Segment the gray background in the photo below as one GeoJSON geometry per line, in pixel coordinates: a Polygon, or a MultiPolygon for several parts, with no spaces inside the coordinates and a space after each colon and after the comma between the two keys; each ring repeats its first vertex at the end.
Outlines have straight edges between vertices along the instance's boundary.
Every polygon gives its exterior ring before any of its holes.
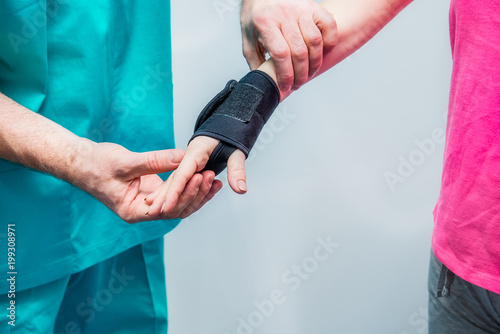
{"type": "MultiPolygon", "coordinates": [[[[337,67],[303,87],[280,106],[258,142],[247,164],[249,192],[242,197],[232,193],[227,184],[218,196],[199,213],[188,219],[166,237],[165,249],[170,325],[170,334],[203,333],[225,334],[274,333],[302,334],[307,333],[383,333],[410,334],[427,332],[427,271],[433,221],[432,213],[439,191],[444,143],[435,136],[445,130],[451,60],[448,32],[448,1],[422,0],[414,2],[368,44],[337,67]],[[332,239],[339,247],[322,262],[312,260],[319,239],[332,239]],[[282,303],[259,317],[257,304],[269,299],[272,291],[277,289],[283,293],[282,303]],[[299,288],[281,279],[293,275],[289,271],[292,266],[305,264],[310,273],[301,279],[299,288]],[[386,178],[387,173],[398,174],[398,167],[403,174],[391,188],[386,178]],[[252,322],[251,327],[237,329],[242,319],[252,322]],[[413,167],[400,167],[403,161],[412,161],[413,167]]],[[[176,138],[179,147],[185,148],[199,111],[224,85],[227,79],[242,77],[248,70],[240,49],[239,6],[238,0],[196,1],[172,0],[172,12],[176,138]]]]}

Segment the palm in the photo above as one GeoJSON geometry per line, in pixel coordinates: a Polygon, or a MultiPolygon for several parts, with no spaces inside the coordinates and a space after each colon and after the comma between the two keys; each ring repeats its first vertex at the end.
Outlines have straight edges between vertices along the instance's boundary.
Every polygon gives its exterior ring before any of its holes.
{"type": "Polygon", "coordinates": [[[107,167],[103,169],[111,172],[109,183],[104,198],[101,199],[109,208],[123,218],[132,223],[140,221],[149,220],[146,214],[150,207],[143,200],[164,182],[157,174],[148,174],[140,176],[133,172],[134,162],[137,156],[137,153],[132,152],[119,145],[111,143],[101,143],[99,149],[99,156],[104,157],[107,167]]]}
{"type": "Polygon", "coordinates": [[[139,153],[131,152],[119,145],[110,143],[99,143],[93,150],[93,155],[88,159],[99,167],[94,170],[95,180],[82,185],[82,189],[88,191],[125,221],[131,223],[159,219],[171,219],[181,217],[186,217],[200,208],[218,192],[222,186],[221,181],[213,182],[214,174],[209,172],[192,175],[183,190],[180,191],[177,202],[173,208],[162,210],[161,204],[157,213],[152,213],[149,198],[154,197],[154,193],[161,189],[168,189],[172,178],[164,182],[158,174],[172,171],[177,168],[184,154],[181,150],[167,150],[139,153]]]}
{"type": "MultiPolygon", "coordinates": [[[[119,193],[121,196],[121,200],[117,201],[118,204],[116,208],[117,212],[122,212],[129,217],[142,217],[141,221],[146,220],[148,210],[150,206],[146,204],[144,200],[147,196],[154,192],[164,182],[158,175],[152,174],[150,175],[145,175],[124,183],[122,189],[119,193]]],[[[139,219],[133,219],[131,222],[139,221],[139,219]]]]}

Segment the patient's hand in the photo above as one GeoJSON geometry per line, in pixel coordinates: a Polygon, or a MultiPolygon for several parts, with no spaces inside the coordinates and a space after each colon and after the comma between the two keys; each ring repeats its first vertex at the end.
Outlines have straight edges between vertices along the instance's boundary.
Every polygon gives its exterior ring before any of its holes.
{"type": "MultiPolygon", "coordinates": [[[[215,175],[213,171],[205,171],[201,173],[214,149],[218,145],[219,140],[204,136],[200,136],[193,139],[188,146],[184,157],[178,167],[162,185],[146,198],[146,203],[151,206],[147,215],[156,216],[168,212],[181,218],[185,218],[199,209],[215,195],[222,187],[222,182],[219,180],[214,180],[215,175]],[[201,188],[196,197],[189,203],[183,207],[176,204],[183,201],[183,197],[187,195],[182,193],[187,186],[197,190],[201,186],[207,187],[207,190],[201,188]],[[177,212],[172,212],[176,206],[178,207],[177,212]]],[[[231,188],[238,194],[244,194],[247,190],[246,184],[245,161],[245,154],[237,149],[230,157],[227,163],[228,182],[231,188]]]]}

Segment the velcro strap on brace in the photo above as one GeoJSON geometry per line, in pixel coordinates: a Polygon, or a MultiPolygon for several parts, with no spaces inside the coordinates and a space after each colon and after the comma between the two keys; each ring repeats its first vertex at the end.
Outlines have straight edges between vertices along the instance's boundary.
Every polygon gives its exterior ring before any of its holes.
{"type": "Polygon", "coordinates": [[[252,71],[238,82],[232,80],[228,82],[226,86],[203,110],[199,116],[195,126],[195,132],[191,140],[198,136],[208,136],[221,141],[211,155],[204,170],[212,170],[217,174],[226,168],[228,157],[237,149],[241,149],[247,158],[262,129],[280,102],[280,95],[277,85],[266,73],[259,71],[252,71]]]}

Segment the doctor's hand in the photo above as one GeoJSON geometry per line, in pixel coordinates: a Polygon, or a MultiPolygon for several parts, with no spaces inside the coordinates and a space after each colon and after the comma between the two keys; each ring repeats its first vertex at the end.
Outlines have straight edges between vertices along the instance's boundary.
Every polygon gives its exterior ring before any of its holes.
{"type": "Polygon", "coordinates": [[[337,42],[337,27],[336,22],[331,14],[313,0],[243,0],[241,12],[241,25],[243,41],[243,52],[251,69],[254,70],[264,62],[266,52],[273,59],[276,69],[280,90],[286,93],[292,88],[296,90],[307,81],[316,75],[322,65],[323,57],[329,53],[337,42]]]}
{"type": "MultiPolygon", "coordinates": [[[[207,202],[222,188],[222,182],[219,180],[214,180],[215,174],[213,171],[205,171],[201,172],[205,166],[211,154],[218,144],[219,140],[204,136],[200,136],[193,139],[188,146],[184,157],[177,168],[171,175],[154,193],[147,197],[146,204],[150,205],[148,215],[152,217],[169,212],[176,215],[181,218],[185,218],[202,207],[207,202]],[[200,189],[199,193],[187,206],[179,205],[179,203],[185,202],[186,192],[188,188],[196,189],[200,189]]],[[[238,194],[244,194],[247,190],[246,183],[245,160],[246,157],[242,151],[236,149],[229,158],[227,164],[228,181],[231,188],[238,194]]]]}
{"type": "MultiPolygon", "coordinates": [[[[213,181],[214,177],[213,172],[207,172],[195,175],[176,193],[177,197],[174,204],[152,215],[147,214],[150,209],[150,205],[146,203],[145,199],[152,195],[155,190],[162,188],[163,181],[158,174],[171,171],[178,167],[180,162],[184,156],[184,151],[177,149],[156,151],[141,153],[132,152],[119,145],[110,143],[90,143],[90,148],[81,169],[78,174],[86,176],[75,184],[94,196],[114,212],[122,219],[129,223],[154,220],[178,218],[182,212],[184,218],[199,209],[220,190],[221,185],[213,181]]],[[[179,188],[179,184],[174,182],[175,186],[179,188]]]]}

